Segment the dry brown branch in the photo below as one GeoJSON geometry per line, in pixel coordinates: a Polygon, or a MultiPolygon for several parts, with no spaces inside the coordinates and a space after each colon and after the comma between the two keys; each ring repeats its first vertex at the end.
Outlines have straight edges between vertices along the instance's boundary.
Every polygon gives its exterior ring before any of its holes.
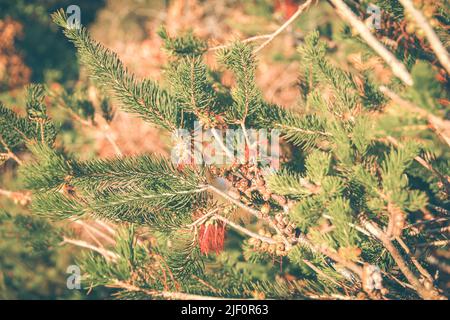
{"type": "Polygon", "coordinates": [[[114,244],[117,242],[112,238],[110,236],[94,227],[88,223],[82,220],[74,220],[74,223],[78,224],[83,227],[88,231],[108,241],[109,243],[114,244]]]}
{"type": "Polygon", "coordinates": [[[315,252],[319,252],[323,254],[351,271],[357,275],[361,280],[363,275],[363,268],[355,263],[347,260],[342,257],[337,253],[327,248],[315,245],[305,236],[301,234],[298,238],[298,242],[303,245],[307,247],[311,250],[315,252]]]}
{"type": "Polygon", "coordinates": [[[335,8],[337,13],[341,18],[349,23],[352,28],[356,30],[359,34],[376,53],[380,55],[389,66],[392,70],[395,75],[403,81],[406,85],[411,86],[413,85],[413,79],[404,65],[388,50],[377,39],[370,31],[368,28],[353,12],[342,0],[327,0],[332,3],[335,8]]]}
{"type": "Polygon", "coordinates": [[[403,240],[399,237],[397,237],[396,240],[407,254],[408,254],[412,262],[420,273],[427,279],[431,282],[433,281],[433,277],[430,274],[419,262],[412,254],[409,248],[403,240]]]}
{"type": "Polygon", "coordinates": [[[418,278],[413,273],[400,253],[394,245],[388,236],[377,226],[373,223],[365,219],[362,219],[362,223],[365,228],[379,240],[389,252],[393,258],[400,270],[414,289],[422,298],[427,300],[432,299],[447,299],[443,296],[436,290],[430,282],[429,284],[429,288],[422,284],[418,278]]]}

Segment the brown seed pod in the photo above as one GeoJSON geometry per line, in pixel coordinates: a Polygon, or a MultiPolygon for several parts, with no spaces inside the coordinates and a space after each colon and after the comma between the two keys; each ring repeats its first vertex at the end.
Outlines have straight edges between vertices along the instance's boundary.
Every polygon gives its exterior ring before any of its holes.
{"type": "Polygon", "coordinates": [[[281,206],[285,205],[287,202],[286,198],[284,196],[275,194],[272,194],[271,196],[273,200],[279,204],[281,206]]]}
{"type": "Polygon", "coordinates": [[[241,178],[243,179],[238,180],[236,184],[237,188],[238,188],[243,191],[247,189],[250,185],[249,179],[248,181],[246,178],[241,178]]]}
{"type": "Polygon", "coordinates": [[[261,208],[261,213],[264,215],[266,215],[270,213],[271,208],[269,203],[267,202],[263,204],[261,208]]]}
{"type": "Polygon", "coordinates": [[[288,225],[284,230],[285,233],[288,234],[292,234],[294,230],[292,227],[293,226],[288,225]]]}
{"type": "Polygon", "coordinates": [[[238,190],[235,188],[233,187],[228,190],[228,195],[234,199],[238,200],[240,198],[240,194],[238,190]]]}
{"type": "Polygon", "coordinates": [[[271,253],[275,253],[276,249],[276,245],[275,244],[271,244],[270,246],[269,244],[268,252],[271,253]]]}
{"type": "Polygon", "coordinates": [[[215,166],[213,165],[211,166],[210,167],[210,171],[212,175],[216,176],[218,175],[220,170],[215,166]]]}
{"type": "Polygon", "coordinates": [[[271,197],[271,193],[267,191],[263,193],[262,194],[263,200],[265,201],[269,201],[271,197]]]}
{"type": "Polygon", "coordinates": [[[281,229],[283,229],[287,226],[283,221],[279,221],[277,224],[277,226],[281,229]]]}
{"type": "Polygon", "coordinates": [[[265,182],[264,179],[260,178],[262,177],[257,177],[255,180],[256,185],[259,187],[261,187],[265,186],[265,182]]]}

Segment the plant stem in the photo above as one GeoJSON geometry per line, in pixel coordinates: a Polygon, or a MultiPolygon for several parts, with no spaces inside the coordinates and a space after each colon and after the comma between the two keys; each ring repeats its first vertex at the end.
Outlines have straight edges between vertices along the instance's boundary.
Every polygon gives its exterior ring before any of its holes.
{"type": "Polygon", "coordinates": [[[279,27],[276,31],[269,35],[268,39],[257,48],[253,51],[256,53],[263,49],[266,46],[277,36],[281,33],[291,24],[311,5],[313,1],[312,0],[308,0],[303,4],[299,6],[297,10],[283,25],[279,27]]]}
{"type": "Polygon", "coordinates": [[[424,31],[425,35],[429,42],[432,48],[442,65],[444,67],[448,74],[450,74],[450,58],[449,54],[436,34],[433,29],[427,21],[420,10],[417,10],[414,6],[411,0],[398,0],[403,6],[412,16],[415,22],[420,28],[420,29],[424,31]]]}
{"type": "Polygon", "coordinates": [[[446,299],[445,297],[439,294],[437,290],[433,287],[429,289],[424,286],[409,268],[406,262],[400,253],[386,234],[377,226],[371,222],[364,220],[362,222],[365,228],[377,238],[378,238],[391,255],[401,271],[409,282],[414,288],[419,295],[424,299],[446,299]]]}
{"type": "Polygon", "coordinates": [[[388,50],[377,39],[370,31],[368,28],[342,0],[328,0],[335,8],[337,13],[341,18],[349,23],[351,27],[357,31],[360,35],[375,52],[379,54],[390,67],[395,75],[403,81],[406,85],[411,86],[413,85],[413,79],[404,65],[388,50]]]}

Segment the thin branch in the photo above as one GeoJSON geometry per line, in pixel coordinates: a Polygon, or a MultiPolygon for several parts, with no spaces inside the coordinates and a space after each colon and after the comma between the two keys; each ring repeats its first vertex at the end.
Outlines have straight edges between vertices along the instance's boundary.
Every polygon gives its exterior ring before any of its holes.
{"type": "Polygon", "coordinates": [[[447,221],[450,219],[450,217],[440,217],[436,218],[428,220],[419,221],[408,225],[404,228],[405,230],[416,226],[418,225],[432,223],[437,223],[447,221]]]}
{"type": "Polygon", "coordinates": [[[261,212],[252,208],[247,206],[238,200],[235,199],[226,193],[219,189],[211,185],[208,185],[208,189],[211,191],[224,198],[238,206],[240,208],[251,214],[257,218],[266,222],[281,236],[286,247],[287,248],[293,247],[291,243],[286,237],[283,233],[278,227],[271,219],[270,217],[264,218],[261,212]]]}
{"type": "Polygon", "coordinates": [[[434,31],[421,12],[415,8],[411,0],[399,0],[399,1],[407,11],[411,14],[413,18],[415,23],[424,31],[425,35],[429,42],[431,47],[435,53],[443,67],[447,70],[447,74],[450,74],[450,58],[449,54],[434,31]]]}
{"type": "Polygon", "coordinates": [[[210,217],[216,213],[219,209],[220,208],[215,208],[202,216],[196,220],[192,223],[186,226],[189,228],[194,228],[199,225],[203,223],[210,217]]]}
{"type": "Polygon", "coordinates": [[[410,259],[415,266],[416,268],[422,275],[423,276],[431,282],[433,282],[433,278],[430,274],[419,262],[414,256],[411,252],[409,248],[406,244],[400,237],[396,237],[396,240],[407,254],[408,254],[410,259]]]}
{"type": "Polygon", "coordinates": [[[412,112],[417,113],[423,117],[426,118],[429,123],[438,136],[447,143],[448,146],[450,146],[450,138],[447,134],[447,130],[449,130],[450,126],[450,121],[446,120],[443,120],[436,116],[432,114],[426,110],[415,105],[411,102],[404,99],[388,88],[384,86],[380,86],[379,88],[382,93],[402,107],[407,109],[412,112]]]}
{"type": "MultiPolygon", "coordinates": [[[[369,237],[372,237],[372,235],[363,228],[359,226],[352,223],[347,223],[349,226],[360,232],[369,237]]],[[[326,214],[324,214],[321,216],[332,221],[335,219],[331,216],[326,214]]]]}
{"type": "MultiPolygon", "coordinates": [[[[259,35],[250,37],[243,40],[240,41],[244,43],[248,43],[252,42],[266,39],[271,37],[271,34],[267,34],[263,35],[259,35]]],[[[215,51],[228,48],[232,45],[229,44],[225,44],[227,45],[221,45],[209,48],[208,51],[215,51]]]]}
{"type": "Polygon", "coordinates": [[[124,289],[131,292],[141,292],[149,296],[154,297],[160,297],[168,299],[181,300],[231,300],[225,298],[219,297],[205,296],[186,293],[179,292],[161,291],[150,290],[143,288],[121,281],[116,280],[113,284],[107,285],[108,287],[124,289]]]}
{"type": "Polygon", "coordinates": [[[83,227],[87,229],[91,232],[97,235],[106,240],[112,244],[115,244],[116,242],[115,240],[108,235],[94,227],[84,221],[80,220],[74,220],[74,223],[78,224],[83,227]]]}
{"type": "Polygon", "coordinates": [[[110,261],[114,261],[118,259],[119,255],[109,250],[102,248],[97,247],[85,241],[67,238],[65,236],[61,244],[67,243],[72,244],[76,246],[89,249],[97,252],[104,256],[105,258],[106,259],[110,261]]]}
{"type": "Polygon", "coordinates": [[[9,157],[10,158],[16,161],[18,165],[22,165],[23,162],[22,161],[14,152],[12,152],[6,143],[0,135],[0,143],[2,144],[6,151],[9,157]]]}
{"type": "Polygon", "coordinates": [[[375,52],[381,56],[384,60],[390,67],[395,75],[403,81],[406,85],[411,86],[413,85],[413,79],[404,65],[388,50],[377,39],[370,31],[368,28],[342,0],[327,0],[332,3],[335,8],[337,13],[341,18],[349,23],[353,29],[355,29],[360,35],[375,52]]]}
{"type": "Polygon", "coordinates": [[[373,234],[377,238],[378,238],[391,255],[399,268],[409,282],[414,288],[415,291],[424,299],[445,299],[445,297],[441,296],[437,290],[430,283],[431,287],[429,289],[424,286],[409,268],[406,262],[400,253],[386,234],[377,226],[373,223],[365,219],[363,219],[362,223],[366,230],[373,234]]]}
{"type": "MultiPolygon", "coordinates": [[[[446,175],[441,174],[440,172],[433,168],[431,164],[421,157],[417,156],[413,159],[425,168],[430,171],[434,174],[447,185],[450,185],[450,177],[446,175]]],[[[391,136],[387,136],[386,139],[389,142],[393,145],[398,148],[399,144],[399,143],[395,138],[391,136]]]]}
{"type": "Polygon", "coordinates": [[[116,230],[103,221],[99,219],[97,219],[96,218],[95,223],[99,225],[109,232],[112,235],[116,235],[116,230]]]}
{"type": "Polygon", "coordinates": [[[95,120],[89,121],[86,120],[81,117],[72,110],[70,109],[63,108],[62,105],[65,102],[61,102],[61,105],[57,104],[58,107],[63,110],[68,110],[72,118],[73,119],[81,124],[90,128],[100,130],[107,141],[110,143],[114,150],[116,155],[120,157],[120,156],[124,155],[123,154],[120,148],[117,144],[115,139],[112,135],[111,132],[112,130],[109,124],[105,122],[101,128],[100,125],[97,120],[96,122],[95,120]]]}
{"type": "Polygon", "coordinates": [[[447,246],[450,242],[450,240],[438,240],[436,241],[435,241],[427,243],[422,243],[417,245],[417,247],[421,247],[436,246],[447,246]]]}
{"type": "Polygon", "coordinates": [[[113,136],[111,132],[111,126],[110,128],[109,124],[104,124],[103,128],[103,134],[113,148],[115,152],[116,156],[121,157],[123,154],[119,146],[117,145],[115,137],[113,136]]]}
{"type": "Polygon", "coordinates": [[[264,42],[257,48],[253,51],[256,53],[263,49],[266,46],[276,37],[281,33],[291,24],[311,5],[313,1],[311,0],[307,0],[304,4],[300,5],[299,6],[297,10],[287,21],[268,37],[268,39],[264,42]]]}
{"type": "Polygon", "coordinates": [[[346,259],[342,257],[337,253],[327,248],[322,246],[318,246],[314,244],[304,235],[301,235],[297,238],[299,243],[309,248],[313,251],[321,253],[341,265],[348,269],[357,275],[361,280],[363,276],[363,268],[355,263],[346,259]]]}
{"type": "Polygon", "coordinates": [[[320,276],[326,279],[327,279],[333,283],[338,286],[341,286],[341,284],[340,284],[331,277],[327,275],[321,270],[308,260],[306,259],[302,259],[303,262],[320,276]]]}
{"type": "Polygon", "coordinates": [[[255,238],[267,243],[272,244],[277,244],[277,241],[271,238],[265,237],[251,231],[239,225],[220,215],[215,215],[211,218],[223,221],[225,224],[253,238],[255,238]]]}

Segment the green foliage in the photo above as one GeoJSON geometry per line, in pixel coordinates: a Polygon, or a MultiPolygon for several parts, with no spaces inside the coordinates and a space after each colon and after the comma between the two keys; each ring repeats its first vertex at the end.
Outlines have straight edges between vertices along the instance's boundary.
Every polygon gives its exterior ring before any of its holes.
{"type": "Polygon", "coordinates": [[[231,48],[222,50],[218,56],[218,60],[234,73],[236,84],[232,91],[233,104],[227,113],[230,122],[234,122],[245,121],[246,118],[259,111],[262,97],[260,92],[255,83],[256,61],[252,46],[239,42],[235,42],[231,48]]]}
{"type": "Polygon", "coordinates": [[[414,66],[411,71],[412,76],[415,84],[407,91],[408,98],[416,104],[434,113],[446,115],[441,105],[438,104],[439,99],[448,99],[449,95],[447,90],[442,90],[440,83],[436,79],[436,72],[429,63],[422,61],[418,61],[414,66]]]}
{"type": "Polygon", "coordinates": [[[0,150],[7,151],[6,149],[13,150],[33,141],[37,141],[50,146],[53,145],[57,133],[57,129],[46,113],[46,108],[43,102],[45,92],[43,86],[39,85],[30,85],[27,89],[26,105],[27,117],[21,117],[9,109],[5,107],[0,103],[0,150]]]}
{"type": "Polygon", "coordinates": [[[143,119],[166,129],[171,129],[183,127],[183,121],[182,110],[168,93],[164,90],[160,88],[158,84],[151,80],[137,81],[133,75],[130,75],[116,54],[105,48],[100,44],[92,39],[84,27],[78,28],[69,28],[67,24],[67,17],[62,10],[53,14],[53,19],[56,24],[62,27],[67,38],[72,41],[78,50],[81,63],[87,67],[94,82],[98,84],[103,88],[110,91],[120,102],[123,110],[137,115],[143,119]]]}
{"type": "Polygon", "coordinates": [[[181,104],[183,108],[197,115],[200,119],[205,118],[205,121],[212,121],[212,119],[207,119],[210,117],[210,112],[217,111],[217,98],[214,90],[208,79],[208,70],[201,57],[187,57],[172,64],[168,74],[168,78],[171,84],[174,95],[181,104]]]}
{"type": "Polygon", "coordinates": [[[172,55],[176,57],[182,58],[187,57],[197,57],[203,55],[207,49],[207,45],[206,42],[201,40],[194,36],[193,32],[190,31],[181,36],[175,37],[171,37],[163,26],[161,26],[158,31],[158,34],[164,42],[164,46],[167,51],[172,55]]]}

